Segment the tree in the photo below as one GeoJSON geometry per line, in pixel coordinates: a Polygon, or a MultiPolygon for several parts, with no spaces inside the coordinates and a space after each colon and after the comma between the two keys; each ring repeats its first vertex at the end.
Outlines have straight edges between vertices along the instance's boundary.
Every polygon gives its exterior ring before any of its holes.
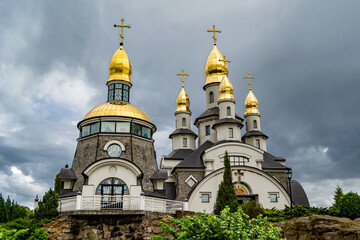
{"type": "Polygon", "coordinates": [[[213,214],[199,213],[195,217],[186,216],[181,219],[167,219],[173,224],[175,224],[175,229],[162,222],[163,234],[171,235],[171,238],[160,236],[151,236],[158,240],[182,239],[205,240],[226,240],[230,239],[234,240],[247,239],[266,239],[273,240],[278,239],[281,232],[281,228],[271,226],[273,225],[267,223],[266,218],[263,218],[260,214],[257,218],[251,219],[242,211],[240,206],[235,213],[231,213],[229,207],[224,207],[226,208],[220,212],[220,218],[213,214]]]}
{"type": "Polygon", "coordinates": [[[339,199],[337,206],[339,210],[341,218],[342,217],[347,217],[351,219],[359,218],[360,216],[360,197],[357,193],[349,192],[339,199]]]}
{"type": "Polygon", "coordinates": [[[55,178],[54,183],[54,192],[59,196],[61,188],[62,188],[62,182],[59,178],[59,173],[58,173],[55,178]]]}
{"type": "Polygon", "coordinates": [[[344,195],[342,188],[338,185],[337,186],[335,192],[334,198],[333,198],[335,203],[333,204],[335,205],[337,204],[341,197],[345,196],[344,195]]]}
{"type": "Polygon", "coordinates": [[[48,192],[46,192],[44,196],[42,201],[39,201],[38,205],[38,209],[35,210],[35,217],[38,219],[52,219],[57,217],[58,213],[57,209],[58,205],[58,197],[57,193],[50,188],[48,192]]]}
{"type": "Polygon", "coordinates": [[[227,206],[229,206],[230,212],[236,212],[239,204],[238,203],[232,180],[232,174],[231,170],[229,157],[227,151],[225,153],[224,162],[225,168],[223,176],[223,181],[220,183],[215,204],[214,207],[214,213],[219,215],[221,211],[227,206]]]}

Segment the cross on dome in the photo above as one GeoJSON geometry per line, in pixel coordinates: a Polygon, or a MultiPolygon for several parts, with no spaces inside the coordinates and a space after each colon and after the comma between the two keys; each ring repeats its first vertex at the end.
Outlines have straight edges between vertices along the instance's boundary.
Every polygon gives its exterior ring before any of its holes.
{"type": "Polygon", "coordinates": [[[182,69],[182,73],[178,73],[177,76],[182,76],[182,80],[181,78],[182,82],[182,87],[184,87],[184,76],[189,76],[189,74],[185,74],[184,71],[184,69],[182,69]]]}
{"type": "Polygon", "coordinates": [[[224,54],[223,58],[224,56],[224,59],[219,59],[219,61],[222,61],[226,63],[231,63],[231,61],[230,60],[226,60],[226,56],[224,54]]]}
{"type": "Polygon", "coordinates": [[[248,81],[249,86],[249,90],[251,90],[251,84],[250,80],[253,79],[255,79],[255,77],[250,76],[250,72],[248,72],[248,76],[244,76],[244,79],[248,78],[249,82],[248,81]]]}
{"type": "Polygon", "coordinates": [[[216,33],[221,33],[221,31],[219,30],[215,30],[215,25],[213,25],[213,30],[207,30],[207,32],[213,32],[214,45],[216,45],[217,38],[216,37],[216,33]]]}
{"type": "Polygon", "coordinates": [[[120,27],[121,29],[121,33],[119,34],[121,39],[120,44],[122,47],[123,43],[123,38],[124,40],[123,32],[123,28],[131,28],[131,26],[129,25],[124,25],[124,20],[122,17],[121,22],[121,24],[119,25],[114,24],[114,27],[120,27]]]}
{"type": "Polygon", "coordinates": [[[237,172],[233,174],[236,176],[237,176],[237,183],[240,184],[241,182],[241,176],[245,175],[240,171],[242,170],[237,170],[237,172]]]}

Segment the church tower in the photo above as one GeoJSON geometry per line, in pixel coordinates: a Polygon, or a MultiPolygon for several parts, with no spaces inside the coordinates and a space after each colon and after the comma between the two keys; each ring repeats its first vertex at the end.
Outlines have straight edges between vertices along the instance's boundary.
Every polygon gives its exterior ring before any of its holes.
{"type": "Polygon", "coordinates": [[[268,137],[263,133],[261,132],[260,117],[260,113],[258,109],[258,101],[251,89],[251,79],[253,79],[256,77],[251,77],[249,72],[247,76],[243,78],[249,78],[249,92],[245,100],[245,111],[244,115],[246,122],[246,132],[242,138],[245,143],[252,145],[265,151],[267,151],[266,145],[266,141],[268,137]]]}
{"type": "Polygon", "coordinates": [[[195,150],[195,140],[197,136],[191,129],[191,118],[190,103],[189,98],[184,88],[184,76],[189,76],[189,74],[185,74],[182,68],[182,74],[176,74],[182,76],[182,87],[178,96],[176,100],[176,109],[175,113],[176,121],[176,130],[168,137],[172,139],[172,150],[184,149],[188,149],[195,150]]]}

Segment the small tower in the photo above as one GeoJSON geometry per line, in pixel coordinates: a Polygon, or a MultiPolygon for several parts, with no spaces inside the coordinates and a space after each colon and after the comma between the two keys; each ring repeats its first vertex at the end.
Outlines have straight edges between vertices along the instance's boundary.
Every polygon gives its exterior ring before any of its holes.
{"type": "Polygon", "coordinates": [[[195,140],[198,136],[191,130],[191,126],[190,124],[191,118],[190,103],[189,98],[184,88],[184,76],[190,76],[187,74],[185,74],[182,68],[182,74],[176,74],[182,76],[182,88],[176,100],[176,105],[177,107],[175,112],[176,122],[176,130],[168,137],[172,139],[172,150],[183,149],[190,149],[195,150],[195,140]]]}
{"type": "MultiPolygon", "coordinates": [[[[213,128],[216,132],[216,141],[227,140],[234,140],[241,141],[241,127],[243,126],[241,122],[235,118],[235,99],[233,95],[233,87],[230,81],[226,75],[225,75],[222,80],[220,84],[218,89],[219,97],[217,102],[219,109],[219,120],[213,124],[213,128]]],[[[226,60],[224,55],[224,60],[220,60],[226,62],[231,62],[226,60]]]]}
{"type": "Polygon", "coordinates": [[[261,132],[260,117],[260,113],[258,109],[258,101],[256,97],[252,91],[251,90],[251,84],[250,80],[256,78],[250,76],[250,73],[248,73],[248,76],[243,77],[249,79],[249,92],[245,100],[245,111],[244,115],[246,122],[246,132],[244,136],[242,138],[245,143],[252,145],[265,151],[267,151],[266,145],[266,141],[268,137],[263,133],[261,132]]]}
{"type": "Polygon", "coordinates": [[[39,201],[38,194],[37,194],[35,199],[34,200],[34,210],[38,209],[38,205],[39,201]]]}

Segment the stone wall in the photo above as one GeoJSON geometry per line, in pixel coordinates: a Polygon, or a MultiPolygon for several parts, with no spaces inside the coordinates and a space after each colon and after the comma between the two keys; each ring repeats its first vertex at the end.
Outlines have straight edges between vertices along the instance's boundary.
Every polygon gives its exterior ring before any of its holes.
{"type": "Polygon", "coordinates": [[[188,186],[188,184],[184,181],[191,175],[196,179],[198,183],[204,178],[204,170],[202,169],[191,169],[187,170],[183,169],[176,169],[175,175],[176,187],[176,200],[181,201],[183,201],[188,198],[188,195],[191,190],[196,187],[196,183],[192,188],[188,186]]]}

